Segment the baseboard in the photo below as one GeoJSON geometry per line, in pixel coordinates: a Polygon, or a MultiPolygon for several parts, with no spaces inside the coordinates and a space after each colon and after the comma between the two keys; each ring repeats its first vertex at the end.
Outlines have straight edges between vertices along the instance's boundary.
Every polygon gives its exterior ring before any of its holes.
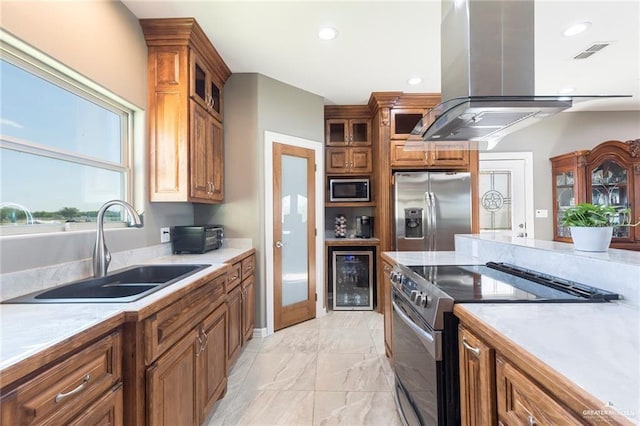
{"type": "Polygon", "coordinates": [[[253,337],[256,338],[263,338],[267,336],[267,328],[254,328],[253,331],[253,337]]]}

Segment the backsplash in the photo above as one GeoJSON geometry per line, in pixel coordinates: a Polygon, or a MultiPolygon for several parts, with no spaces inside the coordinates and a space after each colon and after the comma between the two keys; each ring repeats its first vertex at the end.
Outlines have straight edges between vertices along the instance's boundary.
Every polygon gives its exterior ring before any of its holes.
{"type": "MultiPolygon", "coordinates": [[[[73,281],[89,277],[93,274],[91,257],[82,260],[4,274],[0,274],[0,301],[2,301],[33,292],[42,290],[73,281]]],[[[112,259],[108,271],[114,271],[134,264],[146,262],[152,259],[173,254],[171,244],[161,244],[142,248],[112,253],[112,259]]],[[[252,243],[251,239],[226,239],[222,248],[250,248],[252,243]]]]}

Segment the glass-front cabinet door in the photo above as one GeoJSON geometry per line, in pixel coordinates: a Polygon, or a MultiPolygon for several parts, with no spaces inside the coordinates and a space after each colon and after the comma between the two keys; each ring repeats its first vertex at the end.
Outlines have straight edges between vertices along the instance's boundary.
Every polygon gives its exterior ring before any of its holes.
{"type": "Polygon", "coordinates": [[[557,227],[555,231],[557,237],[561,237],[566,238],[570,237],[570,233],[567,227],[562,226],[562,220],[566,209],[576,204],[575,177],[575,172],[572,170],[556,171],[554,178],[555,184],[555,202],[557,207],[556,211],[557,216],[556,219],[557,227]]]}
{"type": "MultiPolygon", "coordinates": [[[[589,201],[594,204],[612,206],[618,211],[629,208],[629,178],[631,171],[614,159],[606,159],[589,169],[590,177],[590,187],[588,190],[589,201]]],[[[613,235],[614,239],[628,239],[630,236],[631,228],[627,226],[616,226],[613,230],[613,235]]],[[[628,217],[624,214],[619,214],[613,218],[613,223],[618,223],[628,221],[628,217]]]]}

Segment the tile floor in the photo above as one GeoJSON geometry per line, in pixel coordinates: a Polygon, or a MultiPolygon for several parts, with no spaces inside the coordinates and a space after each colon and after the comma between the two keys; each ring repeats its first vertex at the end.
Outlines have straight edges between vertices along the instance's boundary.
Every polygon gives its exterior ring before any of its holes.
{"type": "Polygon", "coordinates": [[[393,375],[384,351],[383,320],[382,315],[372,311],[330,311],[327,316],[287,328],[265,338],[255,338],[250,341],[230,371],[227,394],[223,399],[217,402],[206,424],[213,425],[356,425],[386,426],[401,425],[395,406],[392,393],[393,375]]]}

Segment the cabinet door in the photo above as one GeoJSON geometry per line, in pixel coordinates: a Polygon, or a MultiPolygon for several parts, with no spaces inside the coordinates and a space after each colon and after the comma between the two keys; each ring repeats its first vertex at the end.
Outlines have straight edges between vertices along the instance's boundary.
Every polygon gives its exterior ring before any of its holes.
{"type": "Polygon", "coordinates": [[[383,285],[383,295],[384,335],[385,351],[388,357],[392,359],[392,307],[390,274],[392,269],[391,265],[384,263],[383,266],[383,275],[382,279],[383,285]]]}
{"type": "Polygon", "coordinates": [[[372,173],[372,167],[371,148],[350,148],[350,163],[349,173],[360,174],[372,173]]]}
{"type": "Polygon", "coordinates": [[[123,391],[122,384],[109,392],[85,410],[83,414],[67,424],[70,426],[95,425],[99,425],[120,426],[124,424],[123,413],[123,391]]]}
{"type": "Polygon", "coordinates": [[[425,113],[425,109],[391,109],[391,116],[390,135],[391,139],[407,139],[417,124],[420,123],[425,113]]]}
{"type": "Polygon", "coordinates": [[[570,425],[585,424],[584,420],[577,417],[570,411],[559,404],[552,396],[548,394],[527,376],[507,361],[497,356],[496,363],[497,401],[499,421],[506,425],[526,424],[531,425],[570,425]]]}
{"type": "Polygon", "coordinates": [[[212,181],[209,173],[211,166],[213,148],[210,133],[210,115],[200,106],[192,101],[190,103],[191,121],[190,156],[189,168],[190,184],[190,198],[207,200],[211,197],[212,187],[212,181]]]}
{"type": "Polygon", "coordinates": [[[340,174],[347,173],[349,168],[349,148],[326,148],[326,160],[325,165],[327,174],[340,174]]]}
{"type": "Polygon", "coordinates": [[[479,426],[496,424],[495,381],[494,359],[495,357],[494,350],[485,344],[461,325],[459,329],[460,399],[462,424],[479,426]]]}
{"type": "Polygon", "coordinates": [[[242,290],[243,294],[242,299],[243,322],[242,320],[243,338],[243,345],[252,338],[253,334],[255,310],[255,288],[254,284],[255,280],[253,274],[243,281],[242,286],[242,290]]]}
{"type": "Polygon", "coordinates": [[[222,111],[221,85],[217,83],[214,74],[206,63],[199,56],[192,48],[189,52],[190,60],[190,88],[189,93],[191,98],[206,110],[210,114],[219,120],[223,119],[221,115],[222,111]]]}
{"type": "Polygon", "coordinates": [[[366,119],[352,119],[348,121],[349,135],[349,144],[353,146],[371,146],[371,131],[370,120],[366,119]]]}
{"type": "Polygon", "coordinates": [[[197,342],[196,330],[192,330],[147,369],[147,421],[150,426],[161,425],[171,426],[176,425],[192,425],[199,424],[199,417],[197,413],[196,384],[196,368],[197,356],[202,349],[197,342]]]}
{"type": "Polygon", "coordinates": [[[211,153],[209,161],[209,174],[211,181],[211,189],[210,200],[218,202],[222,202],[224,198],[224,149],[222,123],[213,118],[209,118],[208,126],[211,143],[211,153]]]}
{"type": "Polygon", "coordinates": [[[344,146],[348,145],[349,139],[349,135],[348,120],[344,119],[329,119],[325,121],[325,140],[327,146],[344,146]]]}
{"type": "Polygon", "coordinates": [[[420,150],[405,150],[405,141],[393,140],[390,147],[391,165],[393,167],[423,167],[427,165],[427,152],[420,150]]]}
{"type": "Polygon", "coordinates": [[[202,423],[216,401],[224,395],[227,385],[227,306],[222,305],[209,315],[203,322],[196,331],[202,341],[201,351],[197,356],[197,378],[199,409],[198,407],[199,419],[198,424],[202,423]]]}
{"type": "Polygon", "coordinates": [[[227,358],[230,364],[236,359],[240,352],[242,341],[242,306],[241,293],[242,289],[239,285],[227,295],[227,302],[229,319],[228,334],[228,347],[227,358]]]}
{"type": "Polygon", "coordinates": [[[562,167],[554,168],[553,173],[553,181],[554,185],[553,189],[554,205],[554,240],[559,241],[571,242],[569,227],[561,226],[565,210],[574,205],[580,200],[576,200],[576,191],[575,186],[576,184],[575,167],[562,167]]]}
{"type": "Polygon", "coordinates": [[[428,151],[429,165],[439,167],[460,167],[464,168],[468,166],[469,162],[469,147],[467,142],[436,142],[428,144],[431,149],[428,151]]]}

